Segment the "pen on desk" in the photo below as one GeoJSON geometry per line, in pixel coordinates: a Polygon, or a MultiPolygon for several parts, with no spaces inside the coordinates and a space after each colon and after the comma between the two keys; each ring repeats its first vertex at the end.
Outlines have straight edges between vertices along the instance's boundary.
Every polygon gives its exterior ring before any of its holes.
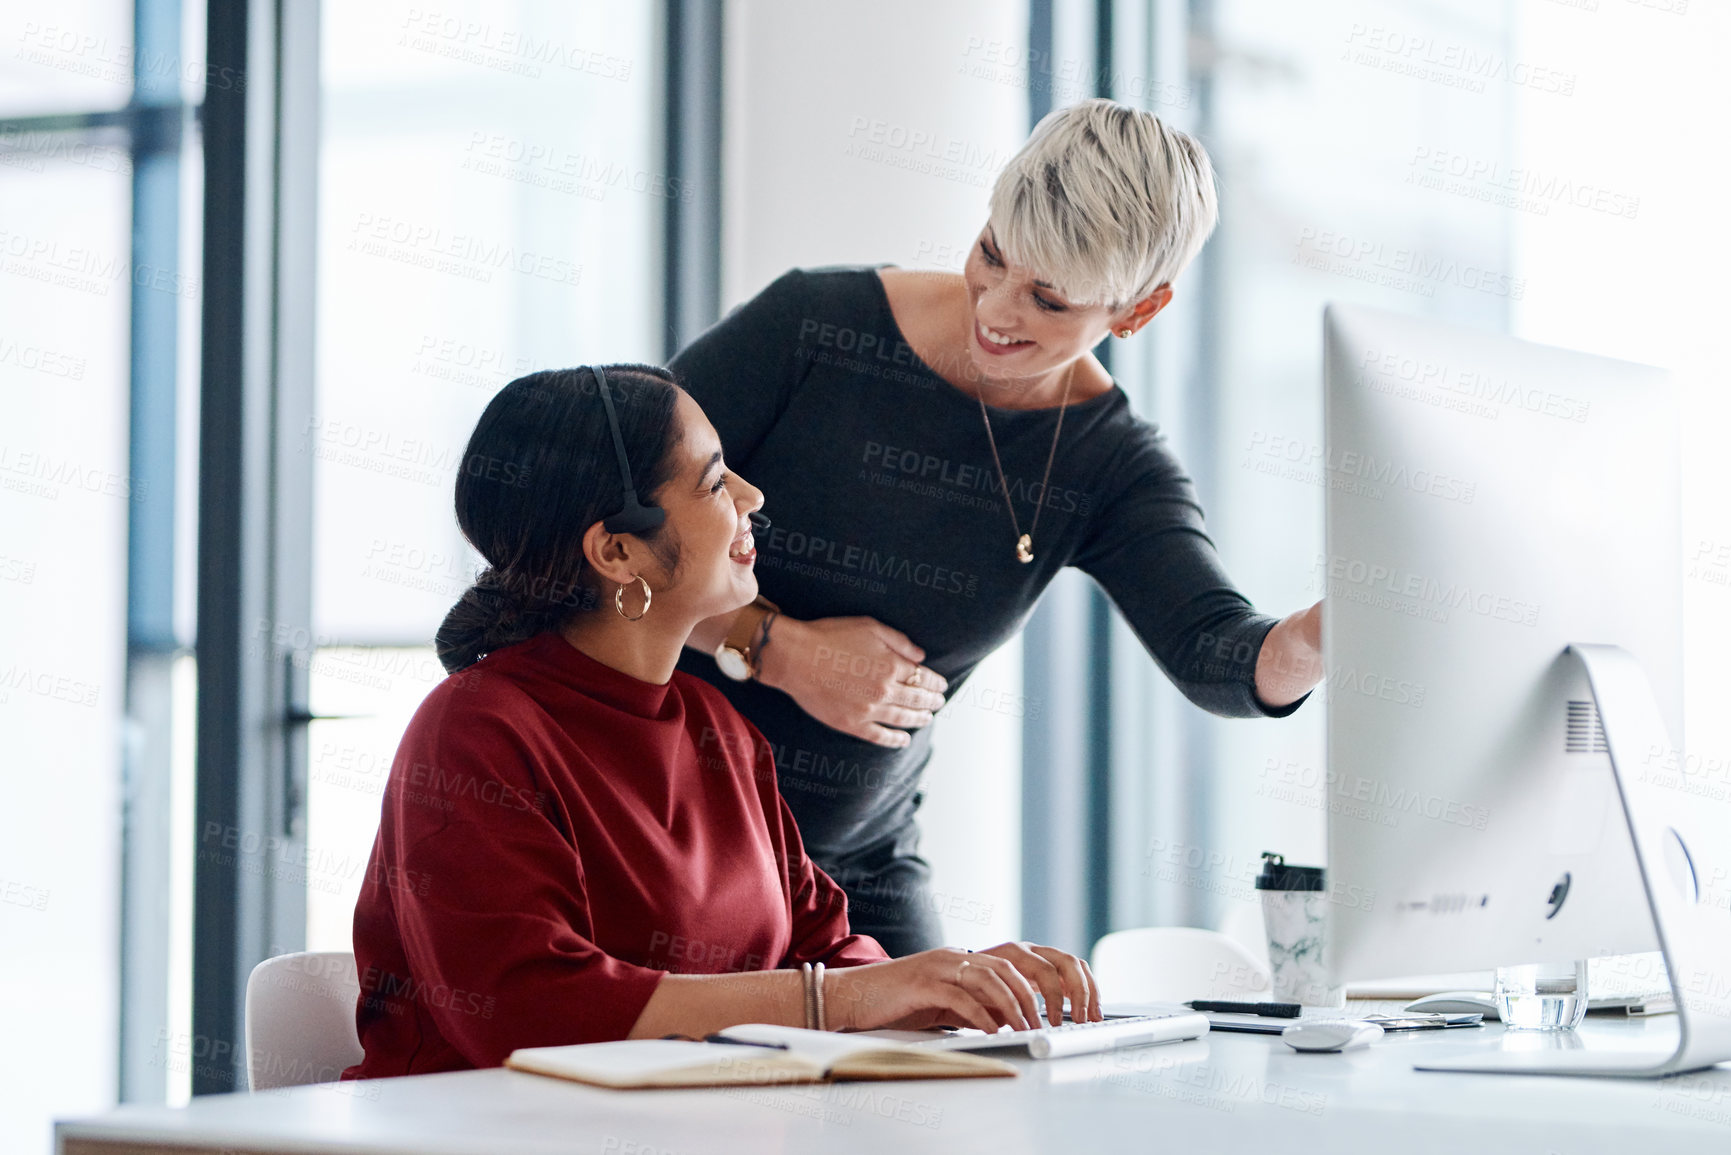
{"type": "Polygon", "coordinates": [[[1250,1014],[1263,1017],[1286,1018],[1299,1018],[1302,1008],[1298,1003],[1263,1002],[1243,1002],[1208,1000],[1192,1000],[1185,1005],[1196,1011],[1205,1012],[1250,1014]]]}
{"type": "Polygon", "coordinates": [[[739,1038],[720,1033],[713,1033],[703,1037],[705,1042],[759,1047],[785,1050],[789,1049],[788,1044],[780,1042],[763,1042],[739,1038]]]}

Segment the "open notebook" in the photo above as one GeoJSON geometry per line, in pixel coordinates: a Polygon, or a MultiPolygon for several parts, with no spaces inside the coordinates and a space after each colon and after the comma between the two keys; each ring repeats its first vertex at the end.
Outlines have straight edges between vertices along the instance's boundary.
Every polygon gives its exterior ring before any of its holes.
{"type": "Polygon", "coordinates": [[[731,1027],[721,1037],[737,1042],[703,1042],[656,1039],[520,1049],[511,1053],[504,1064],[512,1069],[620,1089],[972,1077],[1015,1076],[1018,1070],[1008,1063],[972,1054],[936,1051],[886,1039],[760,1024],[731,1027]]]}

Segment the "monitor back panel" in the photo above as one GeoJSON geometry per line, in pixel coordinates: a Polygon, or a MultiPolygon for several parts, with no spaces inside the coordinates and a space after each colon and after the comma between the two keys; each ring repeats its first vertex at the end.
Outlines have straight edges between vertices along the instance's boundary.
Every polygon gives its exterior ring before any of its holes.
{"type": "MultiPolygon", "coordinates": [[[[1454,971],[1656,949],[1651,923],[1589,690],[1563,651],[1573,641],[1617,644],[1633,652],[1646,669],[1674,741],[1681,738],[1680,554],[1678,436],[1671,386],[1664,371],[1338,304],[1325,313],[1326,502],[1325,613],[1331,968],[1345,980],[1454,971]]],[[[1672,752],[1652,751],[1655,772],[1672,752]]]]}

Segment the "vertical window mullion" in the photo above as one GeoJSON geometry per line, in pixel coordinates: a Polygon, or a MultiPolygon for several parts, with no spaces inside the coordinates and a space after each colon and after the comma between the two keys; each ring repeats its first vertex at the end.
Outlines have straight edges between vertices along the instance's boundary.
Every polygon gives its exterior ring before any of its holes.
{"type": "Polygon", "coordinates": [[[282,451],[283,438],[311,414],[312,260],[311,204],[316,188],[317,4],[280,0],[208,6],[207,75],[246,77],[244,85],[212,84],[205,96],[205,216],[198,557],[198,700],[194,875],[193,1054],[210,1056],[192,1072],[195,1095],[245,1087],[244,991],[251,968],[270,955],[299,949],[304,940],[306,867],[296,788],[304,777],[290,713],[295,674],[310,658],[310,464],[304,455],[282,451]]]}

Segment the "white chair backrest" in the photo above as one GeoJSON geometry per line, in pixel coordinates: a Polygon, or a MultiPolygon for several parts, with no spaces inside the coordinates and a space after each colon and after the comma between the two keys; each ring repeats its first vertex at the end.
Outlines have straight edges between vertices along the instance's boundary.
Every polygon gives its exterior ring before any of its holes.
{"type": "Polygon", "coordinates": [[[1268,970],[1269,968],[1267,937],[1263,913],[1259,902],[1230,901],[1225,904],[1225,910],[1217,927],[1221,932],[1242,946],[1268,970]]]}
{"type": "Polygon", "coordinates": [[[1268,967],[1233,939],[1216,931],[1185,927],[1156,927],[1113,932],[1101,938],[1095,946],[1089,963],[1106,1001],[1178,1003],[1195,999],[1266,998],[1271,985],[1268,967]]]}
{"type": "Polygon", "coordinates": [[[356,1012],[360,989],[354,956],[349,952],[302,952],[272,957],[254,967],[247,984],[245,1011],[248,1080],[252,1091],[338,1080],[345,1068],[361,1061],[363,1051],[356,1030],[356,1012]]]}

